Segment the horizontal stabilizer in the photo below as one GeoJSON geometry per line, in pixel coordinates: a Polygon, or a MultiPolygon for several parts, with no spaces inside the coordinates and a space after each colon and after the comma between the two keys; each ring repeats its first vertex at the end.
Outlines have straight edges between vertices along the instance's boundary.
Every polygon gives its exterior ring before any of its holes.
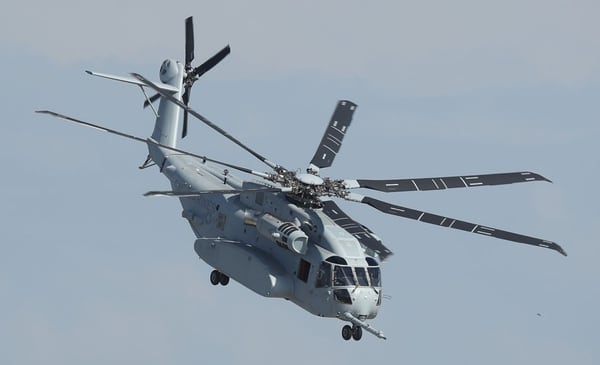
{"type": "MultiPolygon", "coordinates": [[[[132,77],[122,76],[118,76],[107,74],[94,72],[87,70],[85,71],[90,75],[104,78],[117,81],[128,83],[140,86],[148,86],[144,82],[132,77]]],[[[179,91],[176,87],[166,84],[159,82],[155,82],[154,85],[156,85],[159,89],[167,92],[171,92],[175,93],[179,91]]]]}

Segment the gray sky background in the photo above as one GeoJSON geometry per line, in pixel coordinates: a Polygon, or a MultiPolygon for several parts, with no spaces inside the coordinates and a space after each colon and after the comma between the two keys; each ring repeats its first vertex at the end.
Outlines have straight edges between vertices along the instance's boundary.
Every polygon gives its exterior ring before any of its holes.
{"type": "MultiPolygon", "coordinates": [[[[6,5],[0,15],[3,126],[0,162],[3,168],[0,202],[0,356],[3,364],[210,363],[282,363],[331,362],[489,364],[596,364],[600,362],[600,247],[596,238],[600,213],[595,183],[600,180],[598,152],[600,79],[599,9],[597,1],[508,1],[492,4],[480,1],[360,2],[223,1],[213,5],[191,0],[176,3],[108,0],[103,2],[25,1],[6,5]],[[86,76],[85,69],[124,75],[133,71],[155,79],[163,58],[183,58],[184,17],[194,15],[197,65],[229,43],[233,54],[195,84],[191,105],[267,157],[292,168],[306,168],[338,99],[351,99],[359,106],[339,157],[323,175],[345,178],[420,177],[533,170],[555,181],[467,190],[387,195],[369,194],[402,205],[556,241],[570,254],[566,259],[553,251],[512,244],[383,215],[365,206],[339,202],[349,215],[373,229],[395,253],[384,265],[384,291],[389,297],[373,324],[387,334],[388,342],[366,335],[359,344],[341,340],[339,320],[317,318],[286,301],[261,298],[236,283],[216,288],[207,281],[211,270],[193,252],[193,237],[176,200],[142,198],[144,191],[169,187],[157,170],[137,170],[147,154],[144,146],[32,113],[37,109],[51,109],[141,136],[152,133],[153,113],[141,109],[143,97],[137,88],[86,76]]],[[[260,170],[260,163],[200,123],[193,123],[182,148],[260,170]]]]}

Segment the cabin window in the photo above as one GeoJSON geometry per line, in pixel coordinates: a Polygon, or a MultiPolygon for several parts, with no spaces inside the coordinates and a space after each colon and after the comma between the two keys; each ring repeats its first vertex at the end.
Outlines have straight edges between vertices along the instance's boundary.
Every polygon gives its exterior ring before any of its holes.
{"type": "Polygon", "coordinates": [[[227,216],[224,214],[219,212],[218,215],[216,225],[219,230],[223,231],[226,223],[227,216]]]}
{"type": "Polygon", "coordinates": [[[331,285],[331,279],[332,265],[326,262],[324,262],[320,265],[315,284],[315,287],[319,288],[326,287],[330,287],[331,285]]]}
{"type": "Polygon", "coordinates": [[[300,259],[299,269],[298,270],[297,277],[301,280],[305,282],[307,282],[311,265],[310,263],[303,259],[300,259]]]}

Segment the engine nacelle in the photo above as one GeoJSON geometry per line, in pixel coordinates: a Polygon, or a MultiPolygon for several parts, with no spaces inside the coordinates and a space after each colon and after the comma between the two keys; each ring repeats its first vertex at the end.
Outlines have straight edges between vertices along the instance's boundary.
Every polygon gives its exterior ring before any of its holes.
{"type": "Polygon", "coordinates": [[[263,214],[256,222],[256,226],[259,233],[268,239],[280,246],[298,254],[303,255],[306,253],[308,246],[308,236],[294,224],[289,222],[284,222],[269,214],[263,214]]]}

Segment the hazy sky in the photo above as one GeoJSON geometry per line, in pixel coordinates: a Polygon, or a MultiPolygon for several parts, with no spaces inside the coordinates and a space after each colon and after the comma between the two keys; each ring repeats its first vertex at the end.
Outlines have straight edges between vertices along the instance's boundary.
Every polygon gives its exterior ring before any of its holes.
{"type": "MultiPolygon", "coordinates": [[[[211,363],[317,363],[504,364],[600,364],[600,246],[596,238],[600,206],[595,184],[600,178],[598,149],[600,106],[600,5],[595,1],[507,1],[491,4],[479,1],[364,2],[360,1],[223,1],[216,5],[197,2],[101,1],[25,1],[5,5],[0,15],[3,126],[0,159],[3,171],[0,217],[0,357],[2,364],[211,363]],[[195,84],[191,103],[194,108],[266,156],[291,168],[306,168],[338,99],[350,99],[359,105],[338,159],[321,175],[344,178],[420,177],[532,170],[555,182],[422,193],[366,194],[398,204],[556,241],[570,254],[566,258],[553,251],[513,244],[384,215],[364,205],[338,202],[347,213],[376,232],[395,253],[383,266],[384,292],[389,295],[373,325],[386,332],[387,342],[366,334],[360,343],[341,340],[341,320],[317,318],[286,301],[259,297],[233,281],[228,287],[213,287],[208,279],[211,270],[193,251],[194,238],[175,199],[143,198],[144,191],[168,188],[167,180],[154,169],[139,171],[147,147],[32,113],[37,109],[52,109],[143,137],[152,133],[152,111],[142,109],[143,97],[137,88],[86,76],[84,69],[125,75],[134,71],[156,80],[163,58],[183,58],[184,17],[194,15],[197,65],[229,43],[233,53],[195,84]]],[[[259,170],[264,166],[200,123],[192,123],[184,149],[259,170]]]]}

